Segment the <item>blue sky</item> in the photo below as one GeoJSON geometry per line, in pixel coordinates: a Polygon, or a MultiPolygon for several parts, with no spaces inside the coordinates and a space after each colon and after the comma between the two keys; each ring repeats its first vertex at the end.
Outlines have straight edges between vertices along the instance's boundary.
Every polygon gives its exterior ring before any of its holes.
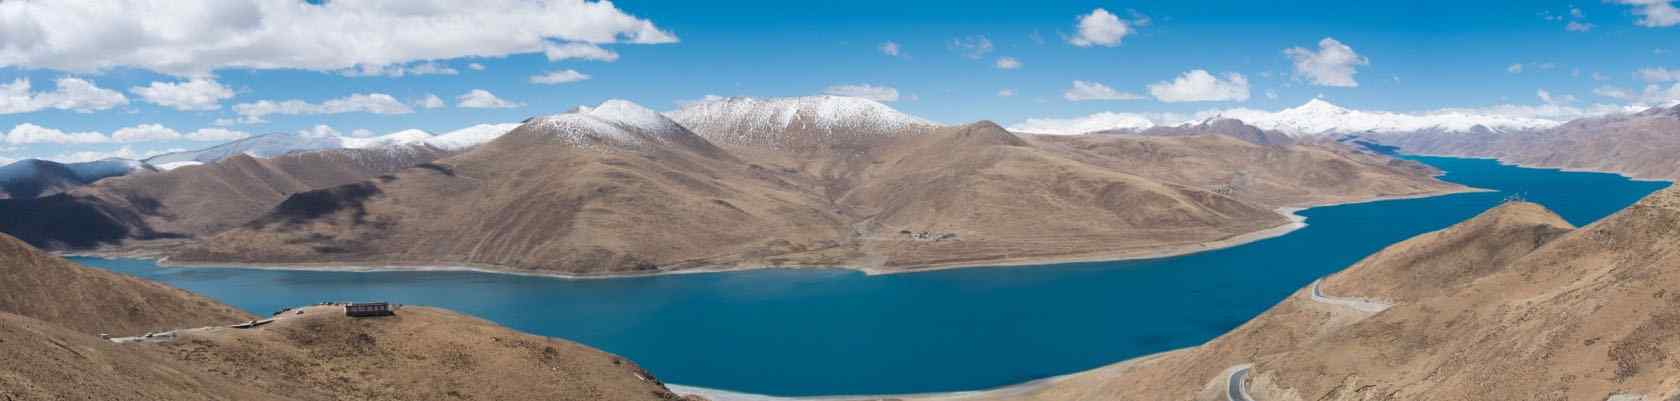
{"type": "MultiPolygon", "coordinates": [[[[492,4],[435,0],[355,9],[362,23],[429,13],[477,20],[465,30],[414,35],[323,23],[300,17],[287,26],[323,36],[240,33],[241,26],[276,21],[281,11],[306,16],[336,12],[337,3],[290,8],[291,0],[217,2],[207,16],[180,16],[123,1],[84,7],[113,9],[80,14],[57,2],[6,2],[0,29],[0,84],[14,84],[0,105],[0,131],[27,124],[68,134],[85,131],[109,138],[42,136],[0,142],[0,161],[30,157],[129,155],[207,146],[219,138],[329,126],[341,134],[381,134],[413,128],[439,133],[479,123],[513,122],[611,98],[625,98],[662,111],[708,95],[773,97],[820,94],[846,84],[897,91],[889,105],[912,114],[947,123],[988,119],[1007,124],[1034,117],[1074,117],[1098,112],[1183,113],[1225,108],[1283,109],[1321,96],[1347,108],[1399,111],[1547,104],[1536,92],[1547,90],[1551,105],[1579,109],[1663,102],[1680,71],[1680,21],[1669,2],[1648,0],[1480,2],[1213,1],[1133,2],[1093,1],[837,1],[791,4],[784,1],[626,1],[604,5],[552,0],[538,20],[522,20],[490,10],[462,16],[451,9],[496,8],[492,4]],[[357,94],[389,98],[355,100],[341,113],[268,114],[250,118],[259,101],[302,100],[306,109],[357,94]],[[211,82],[210,98],[159,104],[134,88],[193,80],[211,82]],[[1306,56],[1321,55],[1326,37],[1348,48],[1351,64],[1306,72],[1285,49],[1300,47],[1306,56]],[[551,31],[534,39],[557,46],[575,43],[596,53],[552,60],[529,40],[514,40],[533,22],[551,31]],[[1083,41],[1079,23],[1100,9],[1125,26],[1123,34],[1083,41]],[[436,67],[454,74],[346,76],[344,63],[403,68],[436,67]],[[237,37],[244,34],[260,39],[261,48],[194,49],[196,37],[237,37]],[[1130,100],[1069,100],[1074,81],[1102,85],[1130,100]],[[463,108],[457,98],[473,90],[487,91],[513,108],[463,108]],[[54,94],[55,83],[67,77],[87,82],[106,93],[54,94]],[[156,124],[178,134],[109,139],[119,129],[156,124]],[[569,69],[589,78],[556,84],[534,84],[531,77],[569,69]],[[134,33],[89,34],[60,26],[140,25],[134,33]],[[231,24],[225,31],[212,26],[175,35],[170,20],[177,26],[231,24]],[[1201,69],[1212,82],[1171,82],[1201,69]],[[178,139],[203,128],[220,129],[200,141],[178,139]],[[445,107],[423,108],[426,96],[436,95],[445,107]],[[1016,69],[998,68],[1004,57],[1020,62],[1016,69]],[[882,51],[888,41],[897,45],[897,56],[882,51]],[[30,81],[29,91],[16,90],[19,78],[30,81]],[[427,10],[397,10],[421,2],[427,10]],[[262,7],[226,7],[229,3],[252,3],[262,7]]],[[[175,90],[182,97],[202,91],[175,90]]]]}

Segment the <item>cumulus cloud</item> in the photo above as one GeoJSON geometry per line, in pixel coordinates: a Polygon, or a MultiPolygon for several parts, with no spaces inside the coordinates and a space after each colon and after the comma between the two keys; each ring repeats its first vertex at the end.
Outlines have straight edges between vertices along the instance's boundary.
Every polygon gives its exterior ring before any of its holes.
{"type": "Polygon", "coordinates": [[[857,97],[882,102],[893,102],[899,100],[899,93],[897,89],[892,87],[871,85],[867,84],[858,84],[854,85],[838,85],[830,86],[824,89],[823,93],[830,95],[840,96],[857,97]]]}
{"type": "Polygon", "coordinates": [[[57,129],[48,128],[33,124],[25,123],[16,126],[5,135],[6,142],[14,144],[42,143],[63,144],[85,144],[115,142],[126,143],[186,140],[193,141],[225,141],[249,137],[249,133],[219,128],[202,128],[195,131],[185,133],[159,124],[141,124],[117,129],[109,135],[97,132],[79,132],[67,133],[57,129]]]}
{"type": "Polygon", "coordinates": [[[1067,39],[1070,44],[1080,47],[1091,47],[1095,46],[1112,47],[1120,45],[1124,38],[1135,33],[1137,27],[1147,26],[1150,20],[1146,16],[1133,12],[1133,20],[1122,20],[1116,15],[1102,8],[1096,8],[1090,13],[1077,16],[1075,27],[1077,33],[1067,39]]]}
{"type": "Polygon", "coordinates": [[[971,59],[980,59],[991,52],[995,49],[993,44],[987,37],[983,36],[973,36],[953,39],[948,46],[951,50],[971,59]]]}
{"type": "Polygon", "coordinates": [[[1149,93],[1162,102],[1226,101],[1246,101],[1250,96],[1248,80],[1243,75],[1236,73],[1228,73],[1223,80],[1204,70],[1197,69],[1186,72],[1172,81],[1165,81],[1148,85],[1149,93]]]}
{"type": "Polygon", "coordinates": [[[1565,26],[1565,30],[1573,32],[1588,32],[1597,26],[1591,23],[1587,23],[1578,21],[1570,21],[1565,26]]]}
{"type": "Polygon", "coordinates": [[[1611,0],[1615,3],[1632,6],[1634,14],[1641,16],[1636,25],[1647,27],[1671,27],[1680,24],[1680,8],[1676,8],[1671,0],[1611,0]]]}
{"type": "Polygon", "coordinates": [[[1680,102],[1680,83],[1675,83],[1666,87],[1659,84],[1646,85],[1642,90],[1637,91],[1611,86],[1606,86],[1595,89],[1594,94],[1644,105],[1665,105],[1675,102],[1680,102]]]}
{"type": "Polygon", "coordinates": [[[529,82],[537,84],[558,84],[576,82],[591,79],[589,75],[574,70],[568,69],[566,70],[559,70],[551,71],[540,75],[530,76],[529,82]]]}
{"type": "Polygon", "coordinates": [[[1302,78],[1314,85],[1336,87],[1357,87],[1358,84],[1354,77],[1359,66],[1368,65],[1370,60],[1359,55],[1349,46],[1327,36],[1319,42],[1317,51],[1301,47],[1292,47],[1283,51],[1292,60],[1295,69],[1294,73],[1297,78],[1302,78]]]}
{"type": "Polygon", "coordinates": [[[150,150],[146,151],[137,151],[128,145],[112,151],[81,151],[46,157],[44,159],[61,163],[76,163],[96,161],[113,158],[132,159],[141,159],[165,153],[184,151],[184,149],[150,150]]]}
{"type": "MultiPolygon", "coordinates": [[[[26,113],[47,109],[72,110],[83,113],[108,109],[128,104],[127,97],[116,91],[98,87],[90,81],[77,78],[62,78],[55,81],[56,89],[50,92],[33,92],[30,80],[20,78],[9,84],[0,84],[0,114],[26,113]]],[[[0,33],[4,33],[5,26],[0,25],[0,33]]],[[[4,36],[0,34],[0,44],[3,44],[4,36]]],[[[4,47],[0,45],[0,52],[5,52],[4,47]]]]}
{"type": "Polygon", "coordinates": [[[1003,89],[997,92],[997,96],[1002,97],[1011,97],[1017,94],[1013,89],[1003,89]]]}
{"type": "Polygon", "coordinates": [[[653,44],[678,42],[678,37],[605,1],[559,0],[488,0],[476,2],[381,0],[310,2],[290,0],[180,0],[163,7],[145,0],[115,0],[107,1],[0,1],[0,65],[85,72],[116,67],[132,67],[176,75],[200,76],[223,68],[292,69],[332,71],[367,65],[379,66],[464,57],[493,57],[540,52],[548,41],[653,44]]]}
{"type": "Polygon", "coordinates": [[[7,144],[32,144],[39,143],[62,144],[82,144],[110,142],[110,138],[102,133],[94,132],[73,132],[67,133],[63,131],[28,123],[24,123],[15,126],[4,136],[7,144]]]}
{"type": "Polygon", "coordinates": [[[233,108],[241,117],[242,122],[253,123],[265,122],[264,117],[272,114],[289,115],[336,114],[354,112],[364,112],[376,114],[403,114],[412,113],[414,109],[389,95],[380,93],[354,94],[343,98],[332,99],[319,103],[313,103],[301,100],[292,100],[278,101],[264,100],[256,102],[236,104],[233,108]]]}
{"type": "Polygon", "coordinates": [[[459,71],[446,65],[429,61],[408,65],[396,64],[380,65],[364,64],[353,68],[342,70],[339,75],[350,77],[375,77],[379,76],[388,77],[418,76],[425,75],[457,75],[459,71]]]}
{"type": "Polygon", "coordinates": [[[221,109],[221,101],[235,97],[235,91],[211,78],[195,78],[187,81],[177,82],[153,82],[143,87],[131,87],[129,91],[147,102],[182,111],[204,111],[221,109]]]}
{"type": "Polygon", "coordinates": [[[466,93],[457,97],[457,107],[464,108],[512,108],[525,106],[524,104],[505,100],[498,97],[489,91],[481,89],[474,89],[466,93]]]}
{"type": "Polygon", "coordinates": [[[466,66],[470,69],[476,71],[482,71],[486,69],[484,65],[480,63],[470,63],[466,66]]]}
{"type": "Polygon", "coordinates": [[[878,46],[878,50],[883,54],[894,57],[900,57],[902,53],[900,44],[892,41],[887,41],[878,46]]]}
{"type": "Polygon", "coordinates": [[[1076,80],[1072,82],[1072,87],[1064,92],[1063,96],[1066,100],[1073,101],[1104,100],[1136,100],[1143,99],[1143,96],[1127,92],[1121,92],[1100,83],[1076,80]]]}
{"type": "Polygon", "coordinates": [[[446,107],[445,101],[436,95],[428,93],[422,98],[415,102],[416,106],[426,109],[433,109],[446,107]]]}
{"type": "Polygon", "coordinates": [[[612,62],[619,58],[618,54],[594,44],[585,42],[571,42],[561,44],[547,43],[544,48],[544,54],[549,61],[556,61],[572,59],[612,62]]]}
{"type": "Polygon", "coordinates": [[[1023,65],[1019,60],[1012,57],[1001,57],[995,61],[995,67],[999,69],[1012,70],[1021,68],[1023,65]]]}
{"type": "Polygon", "coordinates": [[[1538,89],[1536,95],[1544,103],[1550,105],[1559,105],[1573,103],[1578,99],[1571,95],[1554,95],[1544,89],[1538,89]]]}
{"type": "Polygon", "coordinates": [[[1642,80],[1651,83],[1656,83],[1674,81],[1680,81],[1680,69],[1670,69],[1659,67],[1644,68],[1637,71],[1635,75],[1642,80]]]}

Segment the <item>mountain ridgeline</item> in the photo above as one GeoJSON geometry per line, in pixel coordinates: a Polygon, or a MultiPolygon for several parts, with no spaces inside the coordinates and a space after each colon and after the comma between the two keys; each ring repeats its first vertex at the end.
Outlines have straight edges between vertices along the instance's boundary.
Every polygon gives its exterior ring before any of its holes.
{"type": "Polygon", "coordinates": [[[1640,112],[1578,119],[1555,127],[1525,130],[1482,130],[1472,133],[1433,132],[1429,131],[1367,136],[1378,142],[1399,147],[1407,152],[1494,158],[1507,162],[1531,166],[1614,172],[1647,179],[1680,180],[1680,141],[1680,105],[1657,107],[1640,112]]]}
{"type": "Polygon", "coordinates": [[[456,265],[574,275],[650,274],[677,270],[779,266],[851,266],[873,271],[1079,258],[1124,258],[1198,250],[1292,224],[1276,207],[1463,190],[1433,179],[1434,170],[1331,143],[1293,143],[1262,135],[1181,132],[1170,136],[1041,137],[1016,135],[990,122],[941,127],[868,100],[830,96],[765,100],[734,98],[695,103],[666,115],[620,100],[557,115],[534,118],[497,139],[466,152],[362,182],[296,194],[265,215],[170,254],[172,263],[302,263],[456,265]]]}

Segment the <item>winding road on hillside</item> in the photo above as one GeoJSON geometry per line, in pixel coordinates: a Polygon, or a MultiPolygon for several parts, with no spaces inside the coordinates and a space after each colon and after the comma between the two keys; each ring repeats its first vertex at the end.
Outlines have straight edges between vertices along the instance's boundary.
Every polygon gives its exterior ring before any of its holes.
{"type": "Polygon", "coordinates": [[[1313,281],[1311,288],[1311,299],[1316,302],[1337,305],[1347,307],[1365,312],[1374,313],[1383,311],[1391,307],[1391,304],[1356,298],[1330,297],[1323,294],[1320,289],[1322,279],[1313,281]]]}
{"type": "Polygon", "coordinates": [[[1250,371],[1251,365],[1237,365],[1228,377],[1226,394],[1228,401],[1254,401],[1248,394],[1245,381],[1250,371]]]}

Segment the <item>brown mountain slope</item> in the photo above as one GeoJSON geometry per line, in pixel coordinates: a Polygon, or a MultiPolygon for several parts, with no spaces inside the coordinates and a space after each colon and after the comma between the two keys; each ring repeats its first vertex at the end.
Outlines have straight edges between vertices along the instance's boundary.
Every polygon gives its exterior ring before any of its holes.
{"type": "Polygon", "coordinates": [[[1462,188],[1432,178],[1439,172],[1423,164],[1362,152],[1334,142],[1310,142],[1282,145],[1260,145],[1227,135],[1209,134],[1160,137],[1128,135],[1028,136],[1035,145],[1090,164],[1183,185],[1210,190],[1239,199],[1273,207],[1351,201],[1379,197],[1439,193],[1462,188]]]}
{"type": "Polygon", "coordinates": [[[1680,149],[1680,105],[1666,108],[1653,108],[1639,113],[1579,119],[1551,129],[1513,132],[1449,133],[1424,132],[1374,136],[1377,142],[1397,146],[1408,152],[1494,158],[1523,165],[1622,173],[1636,178],[1680,180],[1680,158],[1673,157],[1680,149]]]}
{"type": "Polygon", "coordinates": [[[123,275],[81,266],[63,259],[45,254],[10,236],[0,234],[0,312],[7,312],[38,319],[89,334],[138,335],[146,332],[177,327],[192,327],[249,320],[246,313],[185,291],[123,275]]]}
{"type": "Polygon", "coordinates": [[[272,323],[245,330],[220,326],[251,319],[229,307],[162,285],[81,266],[47,255],[18,241],[0,235],[0,351],[0,400],[413,400],[672,400],[677,398],[649,373],[621,358],[569,342],[520,333],[477,319],[437,309],[417,307],[399,308],[395,317],[348,318],[338,306],[308,307],[278,315],[272,323]],[[172,334],[121,344],[99,338],[94,333],[108,329],[124,335],[145,330],[172,329],[172,334]]]}
{"type": "Polygon", "coordinates": [[[208,244],[173,257],[171,261],[248,260],[271,262],[341,262],[481,264],[512,268],[578,274],[654,272],[658,269],[710,264],[835,247],[845,236],[843,224],[779,177],[784,174],[747,165],[650,110],[615,100],[589,111],[538,118],[474,151],[427,167],[408,169],[392,177],[292,197],[264,219],[213,238],[208,244]]]}
{"type": "Polygon", "coordinates": [[[1268,209],[1203,190],[1167,183],[1075,161],[1041,149],[989,122],[942,128],[930,134],[906,138],[879,150],[861,174],[860,184],[836,202],[865,217],[856,224],[869,254],[881,256],[886,267],[942,265],[1068,256],[1091,257],[1138,255],[1171,246],[1189,246],[1288,224],[1288,220],[1268,209]],[[915,238],[924,232],[933,238],[915,238]]]}
{"type": "Polygon", "coordinates": [[[291,194],[355,182],[440,158],[451,153],[427,146],[402,146],[371,149],[340,149],[290,154],[269,159],[238,155],[211,164],[111,178],[62,194],[40,199],[0,200],[0,230],[39,247],[54,249],[85,249],[135,240],[205,236],[256,219],[291,194]]]}
{"type": "Polygon", "coordinates": [[[1680,398],[1680,315],[1680,296],[1670,291],[1680,285],[1680,191],[1670,188],[1595,224],[1573,231],[1552,213],[1532,204],[1511,203],[1453,227],[1396,244],[1327,279],[1326,296],[1367,297],[1366,290],[1398,302],[1381,312],[1364,311],[1312,297],[1311,288],[1304,289],[1245,325],[1205,345],[1073,375],[1019,397],[1000,395],[988,399],[1074,399],[1096,397],[1121,400],[1191,399],[1224,400],[1231,366],[1254,364],[1246,388],[1255,400],[1605,400],[1614,395],[1645,396],[1649,401],[1680,398]]]}

